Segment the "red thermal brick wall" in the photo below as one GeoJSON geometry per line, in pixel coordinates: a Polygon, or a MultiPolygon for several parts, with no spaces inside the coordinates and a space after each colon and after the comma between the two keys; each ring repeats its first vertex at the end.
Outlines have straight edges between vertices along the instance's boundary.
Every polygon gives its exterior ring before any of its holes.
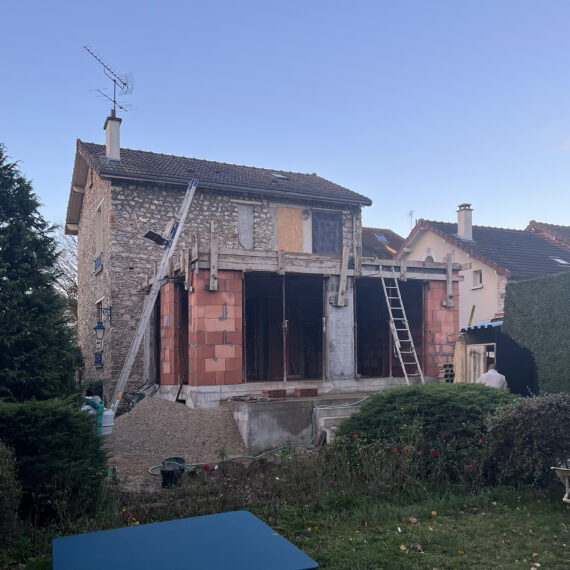
{"type": "Polygon", "coordinates": [[[242,382],[242,273],[238,271],[218,271],[218,291],[209,291],[206,287],[209,283],[209,271],[201,270],[198,275],[194,275],[193,292],[189,294],[189,384],[198,386],[202,385],[216,385],[237,384],[242,382]]]}
{"type": "Polygon", "coordinates": [[[448,308],[442,305],[442,301],[446,301],[446,281],[430,281],[424,285],[424,348],[423,352],[425,356],[424,363],[424,376],[438,376],[439,372],[438,364],[452,363],[455,343],[455,334],[459,329],[459,287],[457,282],[453,282],[453,297],[455,304],[454,308],[448,308]]]}
{"type": "Polygon", "coordinates": [[[177,284],[171,282],[163,285],[160,290],[160,381],[161,385],[177,385],[179,381],[180,365],[180,298],[177,284]]]}

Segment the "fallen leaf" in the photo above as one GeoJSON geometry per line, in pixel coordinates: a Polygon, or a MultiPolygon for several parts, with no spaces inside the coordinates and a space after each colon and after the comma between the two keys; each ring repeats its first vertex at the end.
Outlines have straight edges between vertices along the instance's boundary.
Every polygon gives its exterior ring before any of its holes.
{"type": "Polygon", "coordinates": [[[414,548],[419,552],[424,552],[422,547],[420,544],[416,543],[411,543],[410,546],[410,548],[414,548]]]}
{"type": "Polygon", "coordinates": [[[402,551],[406,551],[408,550],[406,546],[402,544],[401,546],[400,544],[400,550],[402,551]]]}
{"type": "Polygon", "coordinates": [[[460,550],[459,553],[460,555],[464,555],[466,553],[464,551],[460,550]]]}
{"type": "Polygon", "coordinates": [[[538,553],[533,553],[532,557],[533,556],[534,557],[538,556],[538,553]]]}
{"type": "Polygon", "coordinates": [[[420,520],[415,517],[407,517],[403,520],[412,524],[417,524],[419,521],[420,520]]]}
{"type": "Polygon", "coordinates": [[[433,516],[437,516],[437,511],[431,511],[431,515],[433,516]]]}
{"type": "Polygon", "coordinates": [[[430,526],[428,530],[433,532],[435,530],[431,527],[430,526]]]}

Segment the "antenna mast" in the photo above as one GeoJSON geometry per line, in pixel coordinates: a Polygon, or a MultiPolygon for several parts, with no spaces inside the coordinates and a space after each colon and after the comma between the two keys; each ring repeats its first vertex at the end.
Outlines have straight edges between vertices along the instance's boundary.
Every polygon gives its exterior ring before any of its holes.
{"type": "Polygon", "coordinates": [[[117,99],[117,87],[119,90],[119,95],[126,95],[131,93],[133,89],[132,79],[127,75],[120,76],[116,73],[99,57],[87,46],[83,46],[83,49],[87,51],[96,61],[102,65],[105,74],[113,83],[113,96],[112,98],[101,90],[97,89],[98,92],[104,97],[113,103],[113,110],[115,113],[117,107],[126,112],[129,110],[125,105],[120,104],[117,99]]]}

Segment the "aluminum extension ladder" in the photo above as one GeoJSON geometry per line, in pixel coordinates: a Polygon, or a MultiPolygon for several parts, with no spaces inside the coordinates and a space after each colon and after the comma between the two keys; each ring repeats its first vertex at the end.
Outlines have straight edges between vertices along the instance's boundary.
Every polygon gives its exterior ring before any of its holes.
{"type": "Polygon", "coordinates": [[[392,333],[393,342],[407,383],[410,386],[410,378],[419,378],[422,383],[424,382],[424,377],[414,344],[406,314],[397,278],[395,274],[394,268],[392,268],[392,277],[385,277],[381,272],[381,279],[390,319],[390,329],[392,333]]]}

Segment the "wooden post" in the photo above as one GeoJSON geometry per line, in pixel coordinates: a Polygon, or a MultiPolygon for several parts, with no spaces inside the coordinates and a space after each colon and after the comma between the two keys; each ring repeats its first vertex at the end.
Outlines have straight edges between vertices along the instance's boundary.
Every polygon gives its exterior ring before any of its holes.
{"type": "Polygon", "coordinates": [[[345,301],[344,297],[347,283],[348,265],[349,250],[347,246],[344,246],[343,251],[341,265],[341,271],[339,281],[339,289],[337,299],[336,306],[345,306],[345,301]]]}
{"type": "Polygon", "coordinates": [[[210,291],[218,291],[218,251],[219,247],[217,237],[215,233],[215,228],[214,223],[215,222],[211,221],[211,234],[210,239],[211,243],[210,252],[211,250],[210,269],[210,281],[209,285],[210,291]]]}

